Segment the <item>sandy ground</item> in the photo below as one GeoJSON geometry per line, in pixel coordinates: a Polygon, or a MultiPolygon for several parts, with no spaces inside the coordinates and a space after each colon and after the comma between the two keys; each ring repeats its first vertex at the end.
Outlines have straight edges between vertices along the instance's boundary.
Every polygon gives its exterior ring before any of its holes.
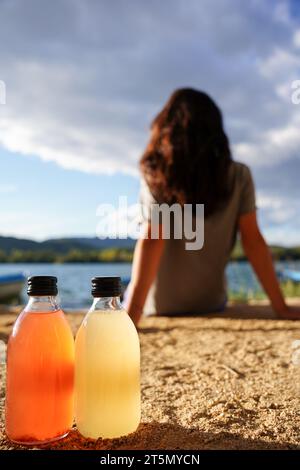
{"type": "MultiPolygon", "coordinates": [[[[50,449],[300,449],[300,408],[299,403],[300,369],[291,363],[292,342],[300,337],[300,322],[276,320],[266,306],[254,306],[231,307],[223,316],[184,318],[148,318],[141,323],[140,334],[142,353],[142,422],[137,432],[125,438],[93,442],[81,438],[75,428],[66,439],[51,445],[50,449]]],[[[5,368],[1,365],[1,412],[0,449],[23,448],[11,444],[4,435],[4,390],[5,368]]],[[[6,341],[16,314],[1,313],[0,318],[0,338],[6,341]]],[[[82,318],[80,314],[68,314],[68,318],[75,332],[82,318]]]]}

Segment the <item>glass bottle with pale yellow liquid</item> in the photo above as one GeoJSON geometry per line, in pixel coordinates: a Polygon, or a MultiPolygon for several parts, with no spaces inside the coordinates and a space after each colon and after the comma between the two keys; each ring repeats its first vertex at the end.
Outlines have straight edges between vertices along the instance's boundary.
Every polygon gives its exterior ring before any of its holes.
{"type": "Polygon", "coordinates": [[[121,281],[119,277],[94,277],[92,281],[92,293],[94,300],[91,308],[84,319],[77,333],[75,344],[75,418],[78,430],[84,437],[96,439],[101,438],[114,438],[126,435],[135,431],[140,423],[140,349],[137,331],[131,319],[120,303],[121,281]]]}

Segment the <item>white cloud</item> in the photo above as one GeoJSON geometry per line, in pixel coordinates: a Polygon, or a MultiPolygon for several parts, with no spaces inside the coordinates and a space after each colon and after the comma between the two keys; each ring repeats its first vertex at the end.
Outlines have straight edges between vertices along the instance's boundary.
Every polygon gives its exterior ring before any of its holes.
{"type": "MultiPolygon", "coordinates": [[[[110,2],[55,0],[45,3],[38,0],[0,2],[1,29],[0,38],[1,79],[6,82],[6,105],[0,107],[0,144],[12,151],[33,155],[44,160],[55,162],[63,168],[95,173],[106,173],[121,171],[134,174],[137,170],[137,162],[146,142],[149,123],[173,89],[180,86],[193,86],[207,91],[217,100],[224,112],[226,124],[236,158],[251,164],[256,174],[273,169],[286,165],[290,170],[289,162],[299,159],[300,139],[299,127],[300,123],[299,108],[291,103],[291,82],[300,78],[300,32],[298,22],[291,16],[289,0],[201,0],[177,0],[142,2],[137,0],[110,2]]],[[[276,193],[260,186],[271,196],[284,200],[280,187],[276,193]]],[[[273,222],[288,218],[277,208],[277,216],[273,215],[273,222]]],[[[275,208],[265,208],[266,213],[275,208]]]]}
{"type": "Polygon", "coordinates": [[[260,72],[266,77],[276,81],[281,80],[285,81],[287,77],[295,72],[299,69],[300,61],[299,55],[288,50],[283,49],[279,48],[275,48],[275,49],[271,55],[261,63],[260,68],[260,72]]]}
{"type": "Polygon", "coordinates": [[[273,2],[243,2],[239,0],[190,1],[188,9],[184,0],[172,1],[172,9],[165,3],[154,1],[149,3],[131,2],[131,8],[123,1],[118,2],[118,7],[103,2],[53,1],[46,7],[35,0],[27,0],[25,9],[23,2],[0,3],[2,26],[0,33],[1,62],[7,89],[7,105],[1,108],[0,143],[10,150],[54,161],[63,167],[90,172],[136,171],[136,164],[147,137],[146,131],[151,117],[157,111],[174,87],[190,84],[205,89],[218,99],[224,109],[237,157],[253,163],[261,162],[262,142],[270,135],[268,154],[264,164],[272,163],[270,156],[274,150],[280,160],[276,136],[293,130],[293,122],[296,110],[281,96],[299,70],[299,58],[294,50],[299,32],[290,16],[287,2],[278,1],[275,10],[273,2]]]}
{"type": "Polygon", "coordinates": [[[296,215],[300,213],[300,200],[289,197],[283,193],[279,196],[275,195],[274,190],[269,192],[259,191],[257,195],[258,218],[263,228],[263,231],[269,243],[287,246],[292,245],[299,244],[300,219],[296,215]]]}
{"type": "Polygon", "coordinates": [[[259,209],[262,209],[268,212],[267,216],[269,224],[281,224],[286,222],[290,220],[297,212],[296,207],[291,206],[289,199],[285,198],[275,197],[277,196],[261,195],[259,193],[257,200],[257,205],[259,209]]]}
{"type": "Polygon", "coordinates": [[[275,227],[268,227],[263,230],[265,238],[267,239],[269,244],[290,247],[299,245],[299,235],[292,225],[284,225],[282,224],[275,227]]]}
{"type": "Polygon", "coordinates": [[[295,47],[298,48],[300,48],[300,29],[299,29],[295,31],[293,39],[295,47]]]}
{"type": "Polygon", "coordinates": [[[236,144],[235,150],[241,159],[256,167],[271,167],[283,161],[287,161],[296,155],[299,156],[300,142],[300,134],[299,130],[300,126],[300,116],[295,115],[287,125],[273,129],[267,129],[258,134],[256,142],[240,143],[236,144]]]}
{"type": "Polygon", "coordinates": [[[74,236],[74,232],[78,236],[91,236],[96,235],[95,231],[97,219],[91,221],[87,220],[88,221],[87,225],[82,227],[79,233],[78,230],[78,218],[73,214],[69,214],[62,218],[46,212],[37,214],[32,211],[10,211],[0,210],[1,230],[1,236],[11,236],[20,238],[31,239],[38,241],[42,241],[51,238],[69,237],[74,236]]]}

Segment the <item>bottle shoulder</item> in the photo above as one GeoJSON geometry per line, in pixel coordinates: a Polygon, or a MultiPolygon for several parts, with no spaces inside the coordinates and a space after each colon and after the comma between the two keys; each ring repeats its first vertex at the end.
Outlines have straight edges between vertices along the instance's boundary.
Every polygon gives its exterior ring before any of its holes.
{"type": "Polygon", "coordinates": [[[14,337],[22,333],[22,332],[28,336],[38,334],[39,331],[44,331],[53,332],[53,334],[57,334],[57,331],[68,331],[70,335],[72,335],[72,331],[69,323],[63,311],[60,309],[52,311],[43,312],[37,311],[32,311],[25,308],[19,315],[16,320],[14,324],[12,332],[11,337],[14,337]]]}
{"type": "Polygon", "coordinates": [[[108,310],[89,310],[83,319],[78,331],[77,336],[87,330],[96,334],[102,334],[104,330],[111,332],[115,335],[122,335],[126,331],[130,331],[132,335],[138,337],[137,331],[135,326],[125,309],[121,308],[122,309],[108,310]]]}

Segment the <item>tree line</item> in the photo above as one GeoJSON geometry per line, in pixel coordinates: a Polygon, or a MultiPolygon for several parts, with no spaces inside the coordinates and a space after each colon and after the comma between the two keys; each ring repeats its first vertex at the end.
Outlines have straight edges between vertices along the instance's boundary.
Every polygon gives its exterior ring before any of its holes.
{"type": "MultiPolygon", "coordinates": [[[[129,248],[106,248],[101,250],[93,249],[71,249],[64,253],[53,250],[36,250],[14,249],[8,252],[0,250],[0,263],[87,263],[100,262],[104,263],[123,262],[132,262],[133,254],[133,249],[129,248]]],[[[287,248],[276,246],[270,247],[275,260],[300,260],[300,247],[287,248]]],[[[231,256],[231,261],[246,261],[247,259],[239,242],[237,242],[231,256]]]]}
{"type": "Polygon", "coordinates": [[[96,250],[87,250],[73,249],[65,253],[59,253],[53,250],[19,250],[21,249],[11,250],[8,254],[0,250],[0,263],[80,263],[107,262],[109,263],[116,262],[132,262],[133,251],[129,249],[109,248],[110,249],[96,250]]]}

